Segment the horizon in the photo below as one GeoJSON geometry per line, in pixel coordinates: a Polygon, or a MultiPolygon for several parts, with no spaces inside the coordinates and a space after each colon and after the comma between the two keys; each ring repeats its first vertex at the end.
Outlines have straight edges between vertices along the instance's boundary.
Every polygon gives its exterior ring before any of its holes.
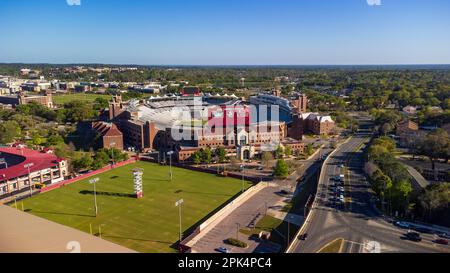
{"type": "Polygon", "coordinates": [[[191,0],[147,1],[137,0],[130,4],[117,0],[106,1],[83,0],[6,0],[0,2],[0,29],[6,38],[0,45],[0,63],[55,64],[101,64],[155,66],[370,66],[415,65],[450,65],[450,37],[446,35],[450,26],[450,2],[443,0],[428,1],[414,0],[408,2],[385,0],[343,0],[339,2],[324,0],[281,1],[268,0],[256,1],[222,1],[191,0]]]}

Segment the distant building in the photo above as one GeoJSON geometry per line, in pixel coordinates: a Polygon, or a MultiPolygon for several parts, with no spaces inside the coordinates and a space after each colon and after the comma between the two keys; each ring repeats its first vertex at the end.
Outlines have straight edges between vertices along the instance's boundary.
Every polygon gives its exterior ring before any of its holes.
{"type": "Polygon", "coordinates": [[[420,129],[418,124],[408,119],[401,122],[397,125],[396,134],[398,137],[398,143],[400,147],[408,148],[415,147],[420,139],[426,135],[426,132],[420,129]]]}
{"type": "Polygon", "coordinates": [[[75,91],[75,92],[82,93],[88,92],[92,91],[92,89],[90,85],[83,85],[79,84],[81,85],[77,85],[74,87],[75,91]]]}
{"type": "Polygon", "coordinates": [[[185,87],[181,89],[180,94],[181,96],[186,97],[196,97],[201,96],[201,93],[200,88],[196,87],[185,87]]]}
{"type": "Polygon", "coordinates": [[[405,134],[407,134],[418,131],[419,129],[419,125],[416,123],[408,119],[408,120],[403,121],[398,124],[396,132],[397,136],[401,136],[405,134]]]}
{"type": "Polygon", "coordinates": [[[415,115],[417,112],[417,107],[411,106],[407,106],[403,108],[402,111],[407,114],[410,115],[415,115]]]}
{"type": "Polygon", "coordinates": [[[14,107],[18,105],[23,105],[28,104],[34,102],[42,105],[49,108],[54,108],[52,94],[51,92],[47,92],[46,91],[44,95],[36,95],[30,96],[24,95],[26,94],[22,92],[18,95],[0,96],[0,103],[2,104],[11,105],[14,107]]]}
{"type": "Polygon", "coordinates": [[[289,131],[289,136],[295,139],[301,139],[305,133],[311,133],[315,135],[329,135],[333,133],[336,125],[331,116],[323,116],[316,113],[305,113],[301,114],[294,114],[293,122],[289,131]]]}
{"type": "Polygon", "coordinates": [[[298,95],[297,97],[292,100],[291,101],[292,104],[299,113],[305,113],[307,112],[308,104],[308,99],[306,95],[298,95]]]}
{"type": "Polygon", "coordinates": [[[124,148],[123,134],[117,127],[114,123],[98,122],[92,122],[92,128],[97,134],[97,141],[96,146],[99,148],[103,148],[107,149],[114,148],[121,150],[125,149],[124,148]]]}
{"type": "Polygon", "coordinates": [[[116,121],[118,127],[125,137],[125,145],[128,147],[132,147],[138,150],[143,151],[149,151],[153,150],[155,145],[154,142],[159,130],[156,127],[155,122],[144,122],[140,120],[136,119],[122,119],[116,121]]]}

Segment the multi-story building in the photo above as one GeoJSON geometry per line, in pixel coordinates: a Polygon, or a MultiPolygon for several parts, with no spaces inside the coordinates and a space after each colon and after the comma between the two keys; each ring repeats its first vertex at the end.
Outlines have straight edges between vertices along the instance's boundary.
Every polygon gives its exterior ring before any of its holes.
{"type": "Polygon", "coordinates": [[[416,123],[408,119],[401,122],[397,125],[397,129],[396,132],[397,136],[401,136],[405,134],[408,134],[412,132],[415,132],[419,130],[419,125],[416,123]]]}
{"type": "Polygon", "coordinates": [[[111,148],[115,148],[120,150],[124,150],[124,145],[123,136],[122,132],[118,129],[116,125],[112,123],[100,122],[92,122],[92,128],[97,134],[96,138],[97,142],[96,144],[97,148],[104,148],[108,149],[111,148]]]}
{"type": "Polygon", "coordinates": [[[47,92],[46,91],[44,95],[36,95],[28,96],[24,93],[22,92],[17,95],[0,96],[0,103],[14,106],[28,104],[34,102],[42,105],[49,108],[53,108],[54,107],[52,94],[51,92],[47,92]]]}
{"type": "Polygon", "coordinates": [[[297,113],[305,113],[307,112],[308,104],[308,99],[306,95],[300,94],[299,94],[291,100],[291,102],[295,109],[297,113]]]}
{"type": "Polygon", "coordinates": [[[0,199],[24,192],[34,188],[36,184],[49,185],[63,181],[68,174],[68,170],[67,161],[58,157],[50,152],[41,152],[25,148],[19,146],[15,147],[4,147],[0,148],[0,158],[2,159],[0,167],[0,199]]]}
{"type": "Polygon", "coordinates": [[[302,139],[303,135],[306,133],[311,133],[317,135],[328,135],[333,134],[336,125],[331,116],[323,116],[316,113],[304,113],[302,114],[295,114],[289,132],[289,136],[293,138],[298,140],[302,139]]]}

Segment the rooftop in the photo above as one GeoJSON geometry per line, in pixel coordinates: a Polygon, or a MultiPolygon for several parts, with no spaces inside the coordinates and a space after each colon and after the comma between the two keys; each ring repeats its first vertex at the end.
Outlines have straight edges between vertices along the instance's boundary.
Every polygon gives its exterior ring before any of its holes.
{"type": "Polygon", "coordinates": [[[17,147],[1,147],[0,150],[1,157],[6,159],[7,162],[11,162],[10,160],[14,158],[13,165],[9,166],[5,169],[0,169],[0,180],[8,180],[23,176],[28,174],[28,169],[23,166],[31,163],[34,165],[30,167],[30,172],[34,172],[53,167],[58,165],[58,163],[62,160],[56,156],[52,154],[44,153],[37,151],[25,148],[20,149],[17,147]]]}

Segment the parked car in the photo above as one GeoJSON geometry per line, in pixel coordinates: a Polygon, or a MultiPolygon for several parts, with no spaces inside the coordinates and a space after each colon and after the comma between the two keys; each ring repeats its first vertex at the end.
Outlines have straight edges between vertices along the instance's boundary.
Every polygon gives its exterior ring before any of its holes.
{"type": "Polygon", "coordinates": [[[449,245],[449,241],[445,239],[441,239],[443,238],[439,239],[438,239],[434,241],[434,243],[444,245],[449,245]]]}
{"type": "Polygon", "coordinates": [[[450,239],[450,234],[441,232],[436,234],[441,238],[448,239],[450,239]]]}
{"type": "Polygon", "coordinates": [[[406,238],[409,240],[416,242],[421,242],[422,240],[421,235],[419,233],[415,232],[409,232],[406,234],[406,238]]]}
{"type": "Polygon", "coordinates": [[[303,234],[299,236],[299,240],[305,241],[308,237],[308,234],[306,233],[304,234],[303,234]]]}
{"type": "Polygon", "coordinates": [[[414,228],[414,230],[421,233],[430,234],[432,233],[432,230],[424,227],[418,227],[414,228]]]}
{"type": "Polygon", "coordinates": [[[228,253],[231,253],[231,251],[224,247],[220,247],[215,250],[221,253],[226,253],[224,254],[228,253]]]}
{"type": "Polygon", "coordinates": [[[405,222],[397,221],[399,222],[395,222],[394,225],[398,227],[406,229],[410,228],[410,224],[409,224],[405,222]]]}

